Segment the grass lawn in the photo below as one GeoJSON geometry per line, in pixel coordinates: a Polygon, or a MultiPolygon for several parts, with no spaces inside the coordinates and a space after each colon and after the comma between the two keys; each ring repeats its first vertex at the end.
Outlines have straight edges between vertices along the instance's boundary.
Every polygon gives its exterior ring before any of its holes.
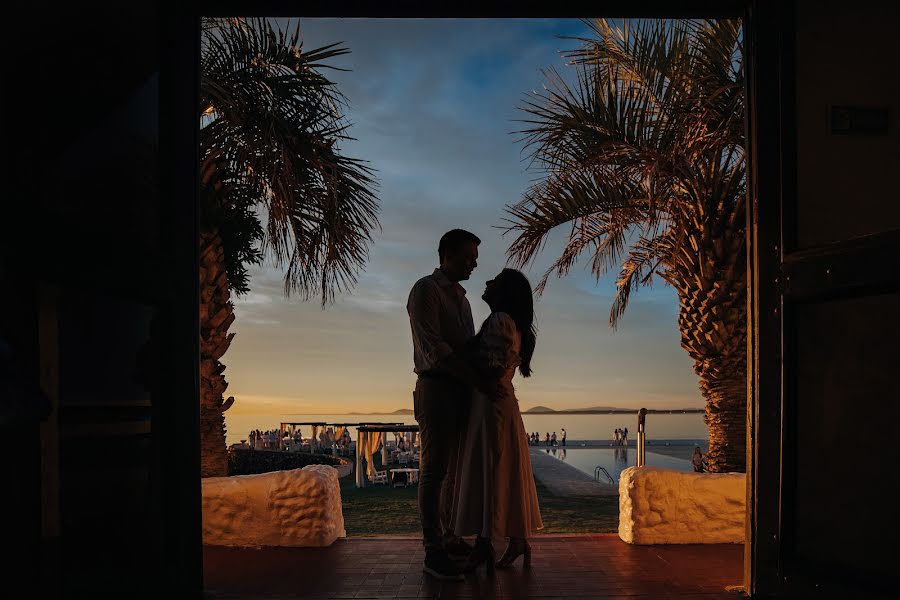
{"type": "MultiPolygon", "coordinates": [[[[395,488],[389,485],[369,487],[361,489],[356,488],[354,478],[350,476],[340,479],[345,526],[348,537],[367,537],[387,535],[419,535],[421,531],[417,501],[417,486],[395,488]]],[[[616,532],[618,527],[618,497],[560,497],[552,495],[540,482],[536,482],[541,512],[545,527],[541,533],[603,533],[616,532]]]]}
{"type": "Polygon", "coordinates": [[[556,496],[549,492],[540,482],[536,481],[537,492],[544,526],[542,533],[614,533],[618,531],[619,496],[556,496]]]}

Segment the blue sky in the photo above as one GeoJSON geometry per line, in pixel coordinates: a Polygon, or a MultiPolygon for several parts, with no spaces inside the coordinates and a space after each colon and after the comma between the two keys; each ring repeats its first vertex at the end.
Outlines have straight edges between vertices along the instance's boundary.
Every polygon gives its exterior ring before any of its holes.
{"type": "MultiPolygon", "coordinates": [[[[251,293],[236,300],[235,340],[224,360],[235,412],[252,413],[380,411],[411,407],[413,382],[411,341],[405,305],[410,285],[437,266],[437,241],[445,231],[460,226],[482,237],[479,265],[466,286],[477,326],[489,313],[480,298],[485,282],[505,266],[510,236],[500,236],[505,205],[516,202],[538,174],[530,171],[517,131],[525,93],[543,87],[542,68],[568,69],[558,51],[576,44],[555,36],[587,34],[585,25],[575,20],[387,19],[302,19],[301,29],[306,49],[341,41],[353,51],[331,63],[352,71],[327,71],[351,103],[347,114],[355,140],[341,146],[347,154],[370,161],[380,183],[382,231],[376,231],[369,262],[352,292],[323,309],[318,302],[283,296],[282,271],[269,264],[251,270],[251,293]]],[[[627,313],[615,332],[607,324],[616,273],[595,282],[586,258],[564,279],[553,278],[536,305],[539,334],[531,379],[515,379],[522,409],[540,404],[560,408],[603,405],[658,408],[703,407],[691,361],[679,344],[676,294],[661,281],[633,296],[627,313]]],[[[558,231],[527,274],[534,285],[559,250],[566,231],[558,231]]]]}

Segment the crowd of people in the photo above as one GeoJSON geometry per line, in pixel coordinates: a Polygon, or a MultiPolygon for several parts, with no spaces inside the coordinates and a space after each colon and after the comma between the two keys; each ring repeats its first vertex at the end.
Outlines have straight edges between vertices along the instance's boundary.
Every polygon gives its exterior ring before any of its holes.
{"type": "Polygon", "coordinates": [[[278,446],[278,441],[280,432],[277,430],[272,430],[262,431],[258,429],[250,431],[248,435],[249,448],[256,450],[263,450],[276,449],[278,446]]]}
{"type": "Polygon", "coordinates": [[[343,433],[335,442],[338,447],[344,450],[349,450],[351,443],[351,437],[348,429],[344,429],[343,433]]]}
{"type": "MultiPolygon", "coordinates": [[[[255,450],[296,449],[305,444],[310,444],[312,438],[304,438],[299,429],[292,432],[285,431],[282,438],[280,430],[269,430],[263,431],[256,429],[249,432],[247,440],[242,440],[242,444],[246,443],[249,448],[255,450]]],[[[334,448],[345,450],[349,450],[352,441],[349,431],[345,428],[341,436],[333,440],[334,448]]]]}
{"type": "MultiPolygon", "coordinates": [[[[549,446],[559,446],[566,447],[567,431],[563,428],[559,437],[555,431],[553,433],[547,432],[544,441],[544,445],[549,446]]],[[[541,445],[541,437],[539,432],[534,432],[528,435],[528,443],[532,446],[537,446],[541,445]]]]}
{"type": "Polygon", "coordinates": [[[626,427],[624,428],[616,428],[614,432],[614,445],[619,446],[628,446],[628,428],[626,427]]]}

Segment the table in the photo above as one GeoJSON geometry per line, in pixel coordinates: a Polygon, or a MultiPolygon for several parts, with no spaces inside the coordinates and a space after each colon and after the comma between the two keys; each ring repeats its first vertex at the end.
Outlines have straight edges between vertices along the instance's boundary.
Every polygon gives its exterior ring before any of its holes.
{"type": "Polygon", "coordinates": [[[392,483],[395,483],[394,473],[404,473],[407,479],[407,483],[412,484],[417,483],[419,470],[418,468],[399,468],[390,470],[392,483]]]}

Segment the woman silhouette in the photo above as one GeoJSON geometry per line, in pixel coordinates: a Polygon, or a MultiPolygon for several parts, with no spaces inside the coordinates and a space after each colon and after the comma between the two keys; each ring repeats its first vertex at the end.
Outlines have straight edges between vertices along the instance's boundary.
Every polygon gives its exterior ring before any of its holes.
{"type": "Polygon", "coordinates": [[[527,541],[532,532],[543,527],[536,491],[524,426],[512,382],[517,367],[524,378],[531,375],[531,362],[536,340],[531,286],[523,274],[516,270],[505,269],[487,284],[483,297],[492,311],[471,343],[468,358],[485,378],[496,380],[496,394],[490,397],[480,392],[474,393],[461,459],[458,464],[456,492],[454,502],[454,528],[457,535],[477,534],[476,543],[464,566],[464,570],[473,570],[482,563],[487,563],[487,569],[509,567],[518,556],[523,556],[525,567],[530,566],[530,547],[527,541]],[[495,565],[493,561],[492,537],[508,537],[509,541],[505,554],[495,565]]]}

